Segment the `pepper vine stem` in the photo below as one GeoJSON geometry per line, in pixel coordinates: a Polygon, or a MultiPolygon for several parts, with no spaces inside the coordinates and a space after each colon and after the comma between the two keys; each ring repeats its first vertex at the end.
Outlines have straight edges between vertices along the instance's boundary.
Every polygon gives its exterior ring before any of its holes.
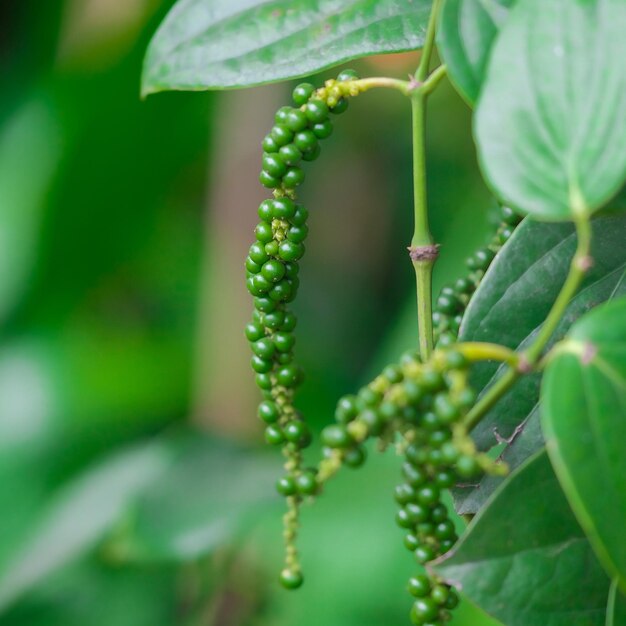
{"type": "Polygon", "coordinates": [[[591,239],[591,225],[586,215],[580,215],[575,218],[576,231],[578,240],[576,251],[572,259],[567,277],[551,309],[535,339],[530,347],[519,355],[518,367],[509,369],[501,378],[496,381],[467,414],[463,423],[469,430],[477,425],[482,418],[511,387],[524,372],[533,368],[539,360],[544,349],[560,322],[570,301],[576,293],[586,273],[591,266],[592,262],[590,255],[591,239]]]}

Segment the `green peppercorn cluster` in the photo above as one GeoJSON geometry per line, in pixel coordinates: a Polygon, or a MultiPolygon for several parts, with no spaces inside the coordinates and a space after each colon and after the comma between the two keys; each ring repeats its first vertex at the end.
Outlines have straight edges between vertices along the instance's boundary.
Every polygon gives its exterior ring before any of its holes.
{"type": "Polygon", "coordinates": [[[330,114],[341,114],[348,106],[348,97],[359,93],[356,74],[349,69],[317,90],[308,83],[299,84],[293,91],[294,106],[280,108],[275,116],[275,124],[263,141],[262,170],[258,179],[264,186],[273,189],[273,198],[262,201],[258,210],[260,221],[255,229],[255,241],[250,248],[245,262],[247,287],[254,298],[254,317],[245,329],[253,354],[251,364],[256,374],[256,382],[264,396],[258,408],[258,416],[265,424],[265,439],[270,444],[283,447],[286,474],[277,481],[277,491],[286,498],[288,509],[284,519],[284,535],[286,546],[286,564],[279,580],[286,588],[293,589],[303,584],[295,544],[298,522],[298,508],[302,498],[315,494],[318,488],[316,471],[302,467],[302,450],[312,443],[310,430],[293,404],[295,391],[304,377],[294,358],[296,317],[288,306],[297,297],[299,262],[305,251],[304,242],[308,233],[308,209],[295,201],[295,188],[305,180],[301,162],[316,160],[320,153],[320,141],[329,137],[334,129],[330,114]]]}
{"type": "Polygon", "coordinates": [[[521,221],[521,217],[508,207],[500,207],[501,222],[490,242],[487,246],[479,248],[476,252],[466,259],[466,265],[469,270],[469,275],[458,279],[454,284],[443,287],[436,301],[433,316],[434,333],[436,342],[441,342],[440,345],[449,345],[456,340],[465,309],[491,263],[502,246],[511,236],[516,225],[521,221]]]}

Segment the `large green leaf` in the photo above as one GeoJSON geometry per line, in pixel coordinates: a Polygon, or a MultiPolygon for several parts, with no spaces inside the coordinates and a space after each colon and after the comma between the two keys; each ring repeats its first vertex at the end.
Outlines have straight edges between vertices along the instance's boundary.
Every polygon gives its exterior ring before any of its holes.
{"type": "Polygon", "coordinates": [[[417,49],[422,45],[431,5],[430,0],[229,0],[179,0],[162,24],[150,44],[145,60],[142,87],[143,95],[168,89],[189,90],[241,87],[266,83],[309,74],[351,59],[373,54],[417,49]]]}
{"type": "MultiPolygon", "coordinates": [[[[521,224],[493,262],[467,309],[461,328],[460,340],[497,342],[518,351],[529,345],[543,322],[565,279],[576,244],[574,229],[568,224],[544,224],[527,219],[521,224]]],[[[581,315],[606,300],[626,292],[626,215],[597,218],[592,223],[593,232],[592,253],[594,264],[577,295],[572,301],[556,331],[551,343],[564,336],[571,324],[581,315]]],[[[538,409],[540,376],[525,376],[485,417],[472,433],[480,449],[489,449],[497,443],[494,428],[504,438],[515,437],[503,453],[503,459],[514,468],[543,445],[538,409]]],[[[474,514],[503,479],[487,476],[477,489],[465,488],[457,492],[456,502],[460,512],[474,514]]],[[[505,371],[495,363],[484,363],[472,368],[472,385],[477,389],[486,389],[505,371]]]]}
{"type": "Polygon", "coordinates": [[[442,9],[437,39],[438,49],[447,67],[449,78],[470,104],[476,102],[485,74],[492,45],[508,14],[508,10],[516,0],[446,0],[442,9]]]}
{"type": "Polygon", "coordinates": [[[611,586],[607,608],[606,626],[626,626],[626,595],[620,592],[616,579],[614,580],[611,586]]]}
{"type": "Polygon", "coordinates": [[[566,339],[555,348],[554,356],[547,366],[542,386],[542,424],[550,457],[572,507],[583,527],[587,532],[601,560],[611,575],[617,577],[620,587],[626,593],[626,455],[623,450],[626,439],[626,296],[599,307],[574,324],[566,339]]]}
{"type": "Polygon", "coordinates": [[[624,25],[626,21],[626,3],[620,0],[523,0],[512,9],[493,49],[486,79],[476,113],[476,134],[482,168],[487,180],[500,198],[520,210],[544,219],[569,219],[575,213],[590,213],[601,206],[616,193],[626,178],[626,77],[624,25]]]}
{"type": "Polygon", "coordinates": [[[546,453],[541,452],[516,471],[496,493],[487,506],[474,519],[458,545],[435,565],[434,569],[447,580],[463,588],[463,593],[482,608],[508,626],[604,626],[609,586],[609,580],[597,560],[587,538],[574,517],[556,479],[546,453]]]}

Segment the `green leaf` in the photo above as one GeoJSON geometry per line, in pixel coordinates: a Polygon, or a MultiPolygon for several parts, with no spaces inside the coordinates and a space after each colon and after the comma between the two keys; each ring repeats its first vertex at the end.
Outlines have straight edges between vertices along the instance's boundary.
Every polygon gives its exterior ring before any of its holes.
{"type": "Polygon", "coordinates": [[[113,534],[108,544],[117,557],[131,561],[179,560],[184,561],[202,556],[231,538],[246,522],[257,518],[269,505],[281,503],[273,485],[281,469],[273,457],[195,434],[183,438],[177,445],[176,458],[166,475],[143,490],[135,499],[132,509],[113,534]]]}
{"type": "MultiPolygon", "coordinates": [[[[460,333],[460,340],[497,342],[518,351],[529,345],[543,322],[565,279],[576,244],[575,232],[570,224],[544,224],[527,219],[521,224],[493,262],[466,310],[460,333]]],[[[613,297],[626,293],[626,215],[617,215],[593,219],[592,255],[595,261],[578,293],[570,304],[550,344],[563,337],[573,322],[590,309],[613,297]]],[[[504,438],[515,436],[502,455],[513,468],[544,445],[539,424],[539,395],[540,377],[535,375],[522,378],[485,417],[472,433],[479,447],[485,451],[497,443],[494,428],[504,438]]],[[[476,513],[502,479],[486,476],[478,489],[467,488],[457,491],[455,501],[461,513],[476,513]]],[[[475,365],[472,370],[471,382],[475,389],[485,389],[498,379],[505,369],[494,362],[475,365]]]]}
{"type": "Polygon", "coordinates": [[[614,580],[611,585],[607,607],[607,611],[606,626],[626,626],[626,595],[622,594],[620,591],[616,580],[614,580]]]}
{"type": "Polygon", "coordinates": [[[94,546],[108,528],[122,513],[132,496],[163,473],[169,460],[169,453],[163,446],[154,445],[137,447],[117,454],[95,467],[64,487],[39,518],[39,522],[22,545],[17,546],[13,555],[3,567],[0,573],[0,610],[4,609],[25,592],[58,568],[72,561],[94,546]]]}
{"type": "Polygon", "coordinates": [[[474,519],[458,545],[434,565],[435,571],[453,584],[462,587],[463,593],[479,606],[508,626],[604,626],[609,582],[584,533],[576,521],[561,490],[545,452],[541,452],[516,471],[500,488],[482,511],[474,519]]]}
{"type": "Polygon", "coordinates": [[[486,80],[476,112],[476,135],[482,168],[487,180],[500,199],[523,212],[548,220],[566,220],[577,214],[590,214],[604,204],[618,191],[626,178],[626,77],[624,25],[626,21],[626,3],[620,0],[523,0],[512,9],[493,49],[486,80]]]}
{"type": "Polygon", "coordinates": [[[492,45],[507,17],[509,9],[517,0],[446,0],[442,8],[437,39],[438,49],[447,67],[449,77],[458,90],[471,105],[475,103],[484,79],[492,45]]]}
{"type": "Polygon", "coordinates": [[[622,590],[626,592],[626,458],[623,450],[626,439],[626,296],[604,305],[589,313],[574,324],[566,339],[555,347],[554,354],[547,367],[542,385],[542,425],[549,454],[562,485],[573,509],[609,573],[617,578],[622,590]]]}
{"type": "Polygon", "coordinates": [[[340,3],[334,0],[214,0],[179,0],[162,24],[148,47],[142,80],[143,95],[165,90],[198,90],[252,86],[310,74],[345,61],[368,55],[417,49],[422,46],[431,5],[430,0],[348,0],[340,3]]]}

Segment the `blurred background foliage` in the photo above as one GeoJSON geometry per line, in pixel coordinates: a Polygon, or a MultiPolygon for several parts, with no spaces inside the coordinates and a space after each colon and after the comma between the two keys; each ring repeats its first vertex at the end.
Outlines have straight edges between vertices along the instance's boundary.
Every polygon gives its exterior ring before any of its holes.
{"type": "MultiPolygon", "coordinates": [[[[414,566],[394,525],[392,493],[400,462],[391,455],[372,454],[365,470],[338,478],[304,515],[301,544],[307,585],[290,595],[275,584],[281,561],[280,501],[272,487],[280,472],[280,455],[264,450],[255,414],[257,398],[242,329],[251,308],[244,284],[242,264],[264,191],[257,183],[261,139],[293,86],[285,84],[237,92],[160,95],[139,100],[141,60],[150,36],[171,5],[172,0],[6,0],[0,6],[0,620],[2,626],[204,626],[370,626],[406,622],[411,599],[401,591],[414,566]]],[[[337,396],[353,389],[417,341],[413,279],[405,248],[412,228],[409,110],[399,96],[373,93],[352,104],[320,162],[310,170],[302,198],[312,212],[309,252],[302,271],[298,355],[308,375],[299,404],[317,430],[330,419],[337,396]]],[[[433,96],[429,124],[429,179],[433,229],[442,247],[435,288],[463,273],[463,258],[488,237],[491,201],[477,174],[467,108],[448,86],[433,96]]],[[[364,74],[407,75],[416,65],[416,54],[372,58],[354,65],[364,74]]],[[[465,602],[453,622],[456,626],[493,624],[465,602]]]]}

